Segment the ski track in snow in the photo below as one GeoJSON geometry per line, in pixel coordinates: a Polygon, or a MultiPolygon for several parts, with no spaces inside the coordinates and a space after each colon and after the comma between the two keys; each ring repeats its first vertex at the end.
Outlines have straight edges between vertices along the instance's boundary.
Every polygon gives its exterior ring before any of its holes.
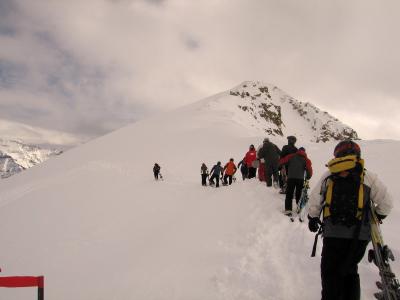
{"type": "Polygon", "coordinates": [[[294,223],[282,214],[284,203],[284,195],[280,195],[274,188],[266,188],[265,183],[253,182],[257,180],[244,181],[244,185],[251,185],[253,188],[241,187],[245,199],[257,199],[257,204],[253,208],[253,212],[249,216],[250,222],[255,227],[249,235],[239,239],[236,245],[226,245],[228,251],[237,251],[241,252],[240,259],[225,267],[216,278],[216,284],[219,291],[225,299],[259,300],[264,299],[318,299],[319,293],[315,288],[315,283],[319,281],[319,258],[309,259],[310,255],[306,252],[311,249],[310,234],[307,230],[306,223],[300,223],[297,218],[294,223]],[[314,281],[310,283],[314,288],[309,289],[305,288],[300,296],[297,288],[293,289],[293,285],[304,287],[310,286],[309,274],[302,272],[303,268],[308,269],[310,263],[315,265],[315,276],[311,276],[314,281]],[[303,246],[310,245],[309,249],[303,246]]]}

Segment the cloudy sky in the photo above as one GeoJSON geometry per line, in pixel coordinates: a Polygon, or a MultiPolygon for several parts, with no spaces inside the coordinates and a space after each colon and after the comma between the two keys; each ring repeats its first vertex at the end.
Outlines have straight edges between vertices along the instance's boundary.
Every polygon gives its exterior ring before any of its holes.
{"type": "Polygon", "coordinates": [[[343,0],[135,0],[0,0],[0,118],[88,137],[99,135],[151,114],[180,106],[228,89],[246,80],[260,80],[275,84],[298,100],[311,102],[334,115],[357,130],[362,138],[387,138],[400,139],[400,17],[400,1],[343,0]]]}

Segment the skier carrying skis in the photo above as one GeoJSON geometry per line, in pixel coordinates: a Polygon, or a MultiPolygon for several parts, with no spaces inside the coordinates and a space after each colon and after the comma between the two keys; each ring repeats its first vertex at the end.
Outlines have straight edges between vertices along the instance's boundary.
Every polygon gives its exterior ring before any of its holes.
{"type": "Polygon", "coordinates": [[[154,177],[157,181],[159,179],[159,175],[161,175],[160,172],[161,167],[157,164],[159,163],[155,163],[153,169],[154,177]]]}
{"type": "Polygon", "coordinates": [[[287,186],[285,204],[285,215],[292,217],[292,203],[294,192],[296,191],[295,195],[296,203],[298,206],[304,184],[304,175],[308,181],[312,175],[312,165],[303,147],[302,147],[294,154],[290,154],[281,159],[279,163],[282,168],[286,168],[288,170],[287,175],[287,186]]]}
{"type": "Polygon", "coordinates": [[[265,168],[265,176],[266,184],[268,187],[272,186],[272,182],[274,182],[274,186],[278,187],[278,168],[280,151],[278,147],[267,138],[263,139],[263,146],[258,150],[257,156],[261,161],[264,160],[265,168]]]}
{"type": "Polygon", "coordinates": [[[207,184],[206,180],[209,175],[208,169],[206,165],[204,164],[206,163],[202,163],[201,168],[201,174],[202,182],[202,186],[207,186],[207,184]]]}
{"type": "Polygon", "coordinates": [[[230,158],[229,162],[225,165],[223,170],[225,171],[223,179],[225,185],[227,185],[229,179],[229,185],[233,184],[232,183],[232,179],[234,174],[236,173],[237,169],[236,164],[235,166],[234,159],[232,158],[230,158]]]}
{"type": "Polygon", "coordinates": [[[254,145],[250,145],[249,150],[246,154],[244,158],[245,163],[248,171],[248,178],[250,179],[256,177],[256,168],[253,167],[253,161],[257,159],[257,153],[255,149],[254,145]]]}
{"type": "Polygon", "coordinates": [[[384,185],[375,174],[364,169],[364,161],[361,157],[361,153],[359,145],[349,139],[337,144],[334,150],[334,159],[328,163],[329,171],[325,173],[310,195],[309,208],[309,229],[313,232],[323,232],[323,243],[321,263],[322,300],[336,300],[340,299],[351,300],[360,300],[360,280],[358,272],[358,264],[363,257],[370,239],[371,229],[367,211],[372,204],[379,219],[384,219],[390,212],[392,208],[392,200],[384,185]],[[323,228],[318,228],[321,224],[319,217],[322,211],[323,217],[323,228]]]}
{"type": "Polygon", "coordinates": [[[219,160],[216,165],[213,166],[210,172],[210,174],[211,176],[209,181],[210,185],[214,185],[214,179],[216,179],[216,187],[219,187],[219,183],[220,177],[221,176],[223,172],[223,167],[222,169],[221,163],[219,160]]]}
{"type": "MultiPolygon", "coordinates": [[[[281,151],[280,158],[280,159],[284,159],[287,155],[296,153],[298,150],[295,144],[297,140],[295,136],[287,136],[288,144],[283,146],[281,151]]],[[[286,192],[287,169],[287,166],[282,167],[284,168],[280,168],[279,177],[279,184],[281,189],[280,192],[281,194],[285,194],[286,192]]]]}

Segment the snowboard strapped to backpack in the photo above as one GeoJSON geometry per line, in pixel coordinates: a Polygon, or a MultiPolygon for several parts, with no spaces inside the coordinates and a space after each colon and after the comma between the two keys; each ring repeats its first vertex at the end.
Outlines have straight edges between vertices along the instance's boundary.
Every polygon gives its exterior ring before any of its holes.
{"type": "Polygon", "coordinates": [[[332,174],[326,178],[325,204],[323,210],[323,219],[330,217],[333,224],[341,224],[350,227],[354,225],[361,220],[363,216],[364,200],[364,187],[363,183],[364,175],[364,161],[355,155],[349,155],[347,156],[333,159],[326,164],[332,174]]]}

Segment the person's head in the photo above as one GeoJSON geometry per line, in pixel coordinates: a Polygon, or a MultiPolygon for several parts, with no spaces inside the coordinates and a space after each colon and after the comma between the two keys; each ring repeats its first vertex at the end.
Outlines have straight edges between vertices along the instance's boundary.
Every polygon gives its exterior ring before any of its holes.
{"type": "Polygon", "coordinates": [[[221,162],[219,161],[218,160],[217,165],[221,165],[221,162]]]}
{"type": "Polygon", "coordinates": [[[249,150],[255,150],[255,147],[252,143],[249,147],[249,150]]]}
{"type": "Polygon", "coordinates": [[[289,144],[294,145],[296,143],[297,139],[295,136],[289,136],[287,137],[288,143],[289,144]]]}
{"type": "Polygon", "coordinates": [[[264,145],[266,143],[269,143],[269,138],[265,138],[263,141],[264,145]]]}
{"type": "Polygon", "coordinates": [[[230,162],[233,162],[235,160],[232,158],[230,158],[230,162]]]}
{"type": "Polygon", "coordinates": [[[361,150],[359,145],[351,140],[346,140],[339,142],[336,146],[334,150],[334,155],[336,158],[343,157],[349,155],[356,155],[357,157],[361,157],[361,150]]]}
{"type": "Polygon", "coordinates": [[[297,150],[304,152],[306,152],[305,148],[303,147],[301,147],[297,150]]]}

